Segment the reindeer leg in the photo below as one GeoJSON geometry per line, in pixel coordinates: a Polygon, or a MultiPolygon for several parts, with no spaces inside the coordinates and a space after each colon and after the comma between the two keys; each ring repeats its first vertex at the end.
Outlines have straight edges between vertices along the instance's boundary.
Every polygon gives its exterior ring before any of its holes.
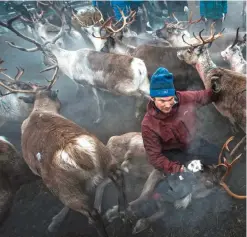
{"type": "Polygon", "coordinates": [[[11,207],[13,203],[15,192],[11,187],[11,186],[8,180],[4,175],[5,174],[0,173],[0,222],[2,225],[2,222],[6,219],[10,212],[11,207]]]}
{"type": "Polygon", "coordinates": [[[102,183],[100,183],[96,189],[95,199],[94,203],[94,207],[100,214],[102,211],[102,205],[101,207],[102,203],[103,195],[105,187],[110,183],[111,183],[111,180],[109,179],[104,180],[102,183]]]}
{"type": "Polygon", "coordinates": [[[76,83],[76,97],[78,101],[83,97],[84,93],[83,94],[83,89],[81,88],[86,88],[81,84],[76,83]]]}
{"type": "Polygon", "coordinates": [[[7,121],[3,120],[0,120],[0,127],[2,127],[5,123],[7,121]]]}
{"type": "Polygon", "coordinates": [[[137,234],[145,230],[150,227],[151,224],[155,222],[159,219],[163,217],[165,213],[165,209],[163,205],[161,208],[162,209],[158,211],[149,217],[145,218],[142,218],[138,220],[132,231],[132,234],[137,234]]]}
{"type": "Polygon", "coordinates": [[[126,213],[125,212],[127,208],[127,202],[125,190],[125,182],[124,178],[123,171],[119,169],[116,169],[116,171],[110,175],[110,179],[112,180],[116,187],[118,191],[118,213],[119,213],[125,217],[126,213]]]}
{"type": "Polygon", "coordinates": [[[56,231],[56,230],[64,220],[69,212],[70,209],[69,208],[65,206],[59,213],[52,218],[52,221],[49,226],[48,229],[49,232],[53,232],[56,231]]]}
{"type": "Polygon", "coordinates": [[[143,106],[145,102],[144,98],[142,95],[141,97],[137,97],[136,102],[136,108],[135,117],[139,120],[141,120],[141,115],[143,114],[143,110],[142,110],[144,106],[143,106]]]}
{"type": "MultiPolygon", "coordinates": [[[[149,197],[153,192],[157,183],[163,179],[164,178],[163,173],[155,169],[150,173],[150,174],[144,186],[141,194],[140,197],[133,201],[129,203],[128,209],[126,210],[130,213],[133,213],[133,207],[136,206],[149,198],[149,197]]],[[[118,208],[118,206],[114,206],[114,207],[106,212],[104,217],[110,222],[111,222],[118,217],[118,212],[117,214],[118,208]]]]}
{"type": "Polygon", "coordinates": [[[102,237],[108,237],[108,234],[107,234],[105,226],[101,216],[96,209],[94,209],[90,212],[88,212],[88,214],[96,228],[99,236],[102,237]]]}
{"type": "Polygon", "coordinates": [[[129,150],[129,152],[128,150],[126,154],[125,154],[123,163],[121,164],[121,168],[127,173],[129,173],[129,160],[131,156],[132,152],[129,150]]]}
{"type": "Polygon", "coordinates": [[[159,182],[166,177],[163,176],[163,173],[155,169],[150,173],[150,174],[145,184],[144,185],[141,195],[135,200],[129,203],[129,205],[128,209],[132,209],[135,205],[136,206],[142,202],[148,199],[153,192],[158,182],[159,182]]]}
{"type": "Polygon", "coordinates": [[[92,90],[96,99],[97,105],[97,110],[98,118],[93,122],[97,124],[101,122],[103,118],[102,117],[102,113],[100,103],[100,101],[97,90],[95,87],[92,87],[92,90]]]}

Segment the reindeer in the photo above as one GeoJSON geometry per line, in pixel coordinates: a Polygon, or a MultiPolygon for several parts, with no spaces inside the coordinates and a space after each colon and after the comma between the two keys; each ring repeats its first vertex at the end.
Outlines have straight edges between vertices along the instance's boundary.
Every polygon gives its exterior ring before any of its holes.
{"type": "Polygon", "coordinates": [[[244,36],[242,41],[241,42],[238,38],[239,30],[239,28],[238,28],[236,33],[236,37],[232,45],[230,45],[223,51],[221,53],[222,58],[230,64],[231,70],[241,73],[246,74],[246,68],[247,64],[244,58],[243,59],[242,51],[243,49],[246,45],[246,33],[244,36]]]}
{"type": "Polygon", "coordinates": [[[20,188],[23,185],[36,180],[38,178],[31,171],[25,162],[21,155],[16,149],[13,144],[4,137],[0,135],[0,198],[0,223],[2,223],[7,217],[13,203],[14,197],[16,193],[20,188]]]}
{"type": "MultiPolygon", "coordinates": [[[[242,154],[239,155],[230,162],[226,159],[231,159],[237,150],[235,148],[230,152],[228,145],[235,137],[230,137],[223,146],[218,159],[218,165],[204,166],[202,165],[200,160],[194,160],[187,162],[184,166],[184,172],[167,176],[165,179],[163,174],[159,171],[152,172],[153,177],[145,184],[146,188],[146,194],[129,203],[128,211],[134,216],[135,215],[134,208],[135,208],[142,204],[151,197],[155,200],[159,210],[152,215],[146,218],[142,218],[137,221],[133,229],[132,234],[136,234],[142,232],[159,219],[165,214],[166,210],[165,204],[169,202],[173,204],[176,209],[186,209],[193,199],[204,198],[219,188],[219,186],[223,187],[227,193],[234,198],[239,199],[246,199],[247,196],[243,195],[238,195],[232,192],[228,187],[225,181],[233,166],[240,158],[242,154]],[[156,194],[152,196],[154,190],[157,190],[156,194]]],[[[105,217],[107,220],[111,221],[117,217],[116,212],[116,206],[106,212],[105,217]]]]}
{"type": "MultiPolygon", "coordinates": [[[[149,98],[149,82],[147,74],[147,70],[144,62],[140,59],[130,56],[109,54],[95,51],[88,49],[82,49],[74,51],[70,51],[62,49],[54,43],[60,38],[64,31],[65,22],[64,15],[62,15],[63,24],[58,34],[51,41],[41,44],[35,40],[25,36],[16,30],[12,25],[14,21],[18,19],[18,16],[11,19],[6,23],[0,21],[0,25],[9,29],[22,38],[36,45],[35,48],[28,49],[18,46],[13,43],[7,42],[10,46],[26,52],[34,52],[39,50],[50,60],[50,64],[54,64],[49,68],[59,67],[63,73],[76,83],[79,89],[80,84],[88,85],[93,88],[93,92],[97,100],[98,119],[93,122],[98,123],[102,118],[100,104],[96,88],[110,92],[117,95],[133,96],[137,98],[137,111],[143,102],[143,98],[145,97],[149,98]]],[[[138,110],[136,114],[137,119],[140,115],[138,110]]]]}
{"type": "MultiPolygon", "coordinates": [[[[10,79],[10,82],[8,82],[7,86],[5,86],[3,91],[0,91],[1,96],[2,95],[7,95],[3,97],[0,97],[0,127],[4,125],[7,121],[22,121],[26,118],[27,118],[29,113],[31,112],[32,106],[29,104],[24,103],[23,100],[22,100],[18,98],[22,95],[18,93],[16,94],[12,94],[10,93],[8,85],[12,85],[17,88],[17,87],[21,85],[25,87],[25,89],[32,89],[32,85],[21,83],[20,79],[24,72],[24,69],[20,68],[21,69],[17,68],[18,71],[14,79],[5,73],[6,69],[0,68],[0,73],[9,79],[10,79]]],[[[2,81],[5,82],[7,81],[3,79],[0,79],[0,85],[3,85],[2,81]]],[[[0,59],[0,63],[1,65],[4,61],[0,59]]]]}
{"type": "Polygon", "coordinates": [[[246,130],[246,80],[245,75],[224,68],[218,67],[215,64],[212,60],[207,49],[214,40],[222,36],[222,31],[216,35],[211,34],[211,36],[206,39],[202,38],[201,34],[203,29],[199,34],[200,43],[195,44],[191,44],[187,43],[191,47],[189,49],[183,50],[178,51],[178,58],[183,61],[191,65],[196,68],[204,84],[205,88],[212,88],[216,93],[220,93],[218,101],[214,103],[215,107],[221,114],[229,119],[232,124],[236,124],[246,133],[245,128],[246,130]]]}
{"type": "Polygon", "coordinates": [[[109,150],[97,137],[90,133],[85,129],[64,117],[59,113],[61,104],[57,96],[57,92],[51,89],[57,78],[58,67],[56,68],[52,79],[49,85],[41,87],[35,90],[11,90],[12,93],[20,92],[25,94],[22,98],[24,102],[33,104],[33,109],[27,119],[25,119],[21,126],[21,142],[23,157],[28,166],[35,175],[42,178],[43,182],[46,186],[65,206],[60,213],[53,218],[52,222],[49,226],[48,230],[53,231],[62,221],[70,210],[72,209],[88,217],[91,222],[94,223],[100,236],[108,237],[99,213],[94,206],[94,197],[96,197],[95,202],[99,203],[96,199],[101,198],[98,194],[102,184],[109,178],[114,182],[120,194],[119,201],[120,211],[124,213],[124,209],[126,205],[124,186],[124,179],[121,170],[117,169],[116,163],[109,150]]]}
{"type": "Polygon", "coordinates": [[[110,151],[112,155],[119,164],[121,164],[121,168],[127,173],[132,173],[130,174],[137,177],[146,178],[150,174],[153,169],[153,167],[148,163],[147,156],[144,146],[142,136],[140,132],[131,132],[117,136],[112,136],[108,141],[106,146],[110,151]]]}
{"type": "MultiPolygon", "coordinates": [[[[140,45],[145,44],[154,45],[163,47],[164,46],[169,46],[170,44],[166,41],[162,39],[153,39],[153,36],[147,35],[142,35],[144,34],[138,35],[127,27],[134,21],[135,13],[136,15],[135,11],[131,11],[128,17],[125,17],[122,11],[120,9],[120,13],[124,16],[123,20],[130,18],[131,20],[125,23],[124,22],[124,27],[121,27],[122,31],[117,31],[121,33],[121,40],[124,44],[129,45],[129,46],[134,48],[140,45]]],[[[106,42],[106,38],[96,37],[93,35],[99,35],[101,34],[102,26],[106,24],[100,22],[104,22],[108,25],[109,21],[114,19],[112,17],[106,21],[105,21],[101,12],[96,8],[97,12],[100,14],[100,18],[96,18],[97,20],[98,21],[94,20],[92,24],[88,25],[84,22],[86,21],[81,21],[76,15],[74,15],[75,19],[77,17],[77,21],[80,26],[87,34],[88,37],[94,45],[96,51],[100,51],[104,45],[104,44],[106,42]]],[[[118,22],[113,25],[116,26],[121,22],[119,20],[118,22]]]]}
{"type": "Polygon", "coordinates": [[[123,29],[125,25],[129,24],[127,20],[122,11],[120,11],[124,20],[123,19],[123,24],[120,28],[116,29],[112,25],[111,18],[106,22],[102,26],[99,31],[101,36],[99,38],[107,40],[104,46],[101,51],[109,53],[128,55],[138,58],[142,59],[145,63],[149,76],[150,76],[156,71],[158,67],[162,65],[166,67],[169,71],[173,72],[175,79],[174,83],[177,90],[185,90],[189,87],[197,87],[202,88],[203,86],[195,69],[189,65],[186,65],[186,63],[180,61],[177,57],[177,51],[180,49],[173,47],[160,47],[148,45],[142,45],[135,48],[127,46],[116,37],[112,35],[117,34],[123,29]],[[103,29],[105,29],[106,33],[104,36],[102,33],[103,29]]]}
{"type": "MultiPolygon", "coordinates": [[[[164,25],[164,27],[156,31],[157,38],[158,37],[164,39],[170,43],[173,47],[186,47],[187,45],[183,40],[182,36],[183,36],[187,43],[194,44],[198,43],[198,40],[194,37],[191,36],[188,30],[188,26],[182,26],[180,22],[177,23],[169,23],[164,25]]],[[[224,37],[220,38],[217,43],[216,41],[209,50],[212,58],[215,61],[222,66],[227,67],[227,65],[221,57],[220,57],[218,52],[220,52],[224,50],[228,46],[229,46],[234,39],[235,35],[231,32],[224,34],[224,37]]],[[[240,32],[241,36],[242,35],[246,34],[244,32],[240,32]]],[[[195,21],[195,23],[200,21],[200,19],[195,21]]]]}

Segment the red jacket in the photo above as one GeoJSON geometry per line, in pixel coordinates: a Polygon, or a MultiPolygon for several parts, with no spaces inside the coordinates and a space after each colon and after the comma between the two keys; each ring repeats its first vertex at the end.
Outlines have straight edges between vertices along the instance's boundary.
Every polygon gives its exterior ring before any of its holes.
{"type": "Polygon", "coordinates": [[[164,150],[177,149],[185,150],[193,139],[194,139],[196,131],[196,109],[199,107],[213,102],[211,89],[208,90],[192,91],[177,91],[178,102],[167,115],[166,114],[157,109],[153,101],[150,101],[147,107],[147,111],[142,122],[142,135],[145,148],[149,158],[149,162],[157,169],[170,173],[178,172],[182,166],[177,162],[170,161],[163,153],[164,150]]]}

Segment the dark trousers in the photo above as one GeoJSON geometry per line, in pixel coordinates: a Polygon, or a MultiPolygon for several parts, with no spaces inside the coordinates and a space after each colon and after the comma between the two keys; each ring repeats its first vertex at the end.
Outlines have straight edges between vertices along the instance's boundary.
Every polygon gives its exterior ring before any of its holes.
{"type": "Polygon", "coordinates": [[[222,29],[222,19],[217,19],[215,20],[211,19],[207,19],[207,20],[206,24],[205,22],[206,30],[207,35],[210,35],[211,24],[214,22],[215,22],[214,27],[215,32],[216,34],[220,32],[222,29]]]}
{"type": "Polygon", "coordinates": [[[186,150],[172,149],[174,150],[165,151],[164,154],[169,160],[181,162],[179,163],[184,164],[188,161],[194,160],[195,159],[199,159],[205,165],[217,164],[218,160],[218,158],[221,149],[217,146],[213,144],[212,144],[205,140],[201,138],[198,138],[190,144],[190,147],[186,150]]]}

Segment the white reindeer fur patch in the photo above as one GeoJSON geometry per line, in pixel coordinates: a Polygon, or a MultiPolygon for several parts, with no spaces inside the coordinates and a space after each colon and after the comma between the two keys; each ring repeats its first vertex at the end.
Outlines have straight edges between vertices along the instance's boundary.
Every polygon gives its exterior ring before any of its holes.
{"type": "Polygon", "coordinates": [[[187,164],[187,169],[192,172],[195,173],[202,170],[202,168],[203,170],[202,165],[200,160],[192,160],[191,162],[187,164]]]}
{"type": "Polygon", "coordinates": [[[0,140],[7,143],[11,143],[5,138],[7,137],[1,136],[0,135],[0,140]]]}

